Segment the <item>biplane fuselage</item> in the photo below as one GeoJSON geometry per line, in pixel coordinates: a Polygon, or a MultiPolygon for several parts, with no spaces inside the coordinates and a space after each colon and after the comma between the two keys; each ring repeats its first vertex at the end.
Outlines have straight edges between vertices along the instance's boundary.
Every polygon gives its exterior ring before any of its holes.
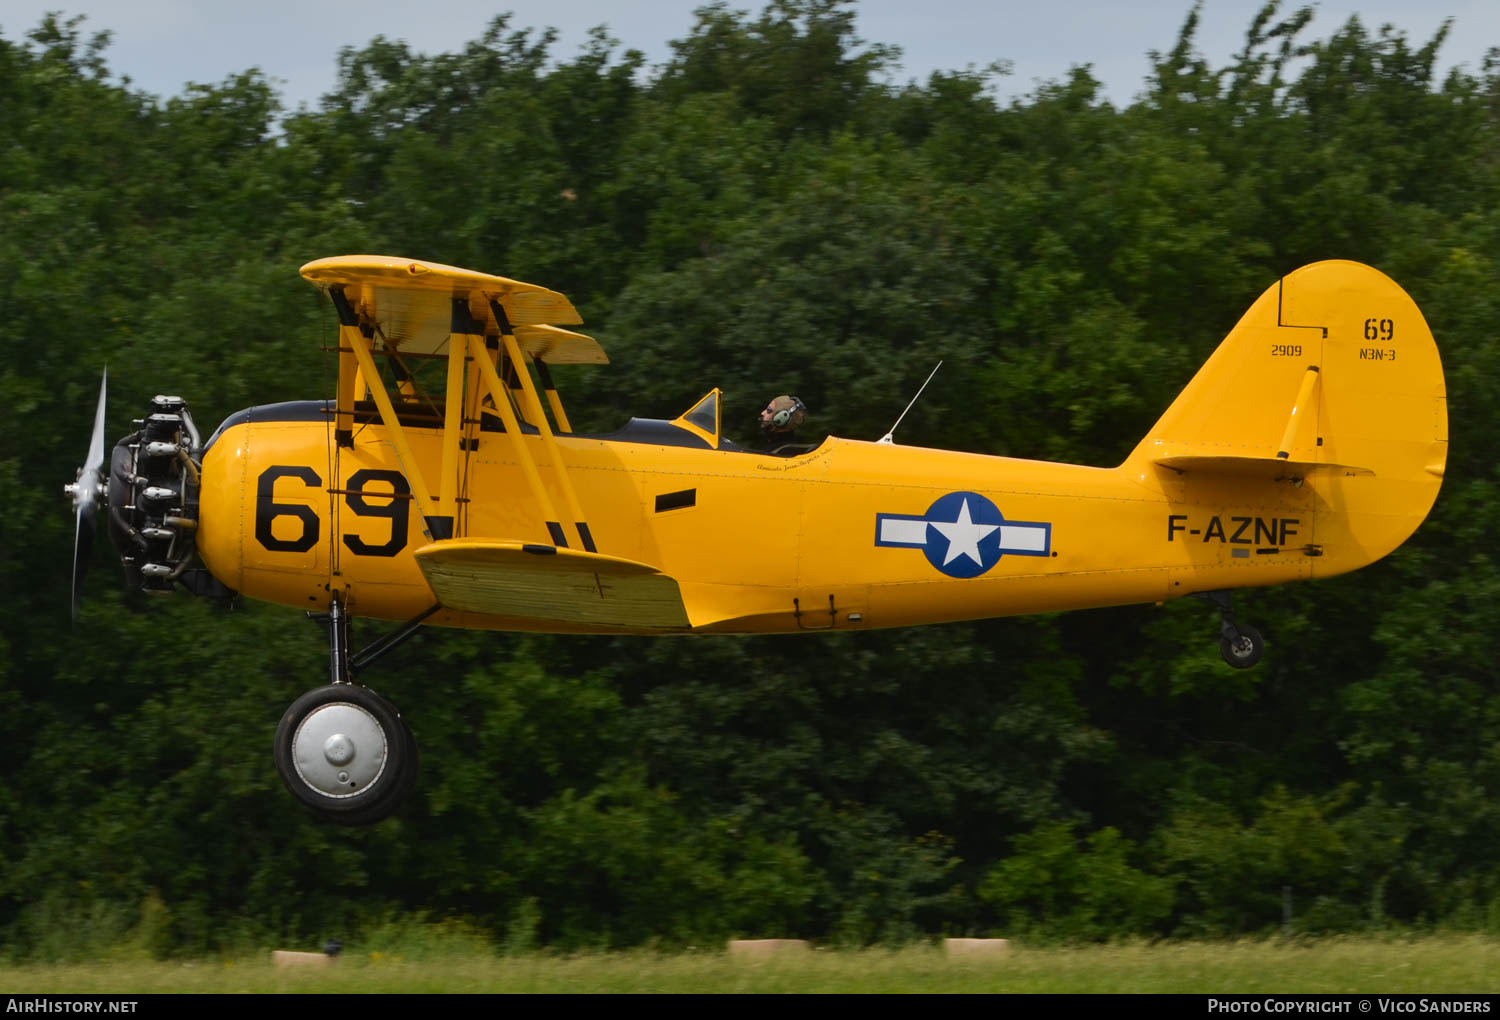
{"type": "MultiPolygon", "coordinates": [[[[1318,263],[1268,290],[1134,454],[1117,468],[1095,468],[838,439],[788,457],[744,450],[721,437],[717,391],[674,422],[636,420],[614,435],[573,435],[549,382],[550,422],[532,372],[545,348],[564,358],[597,349],[588,338],[544,325],[530,334],[506,320],[526,315],[521,284],[445,267],[363,256],[312,263],[303,273],[333,294],[342,319],[339,398],[253,408],[228,419],[204,452],[197,550],[216,578],[246,595],[295,606],[325,609],[336,592],[353,615],[403,620],[440,606],[428,623],[481,628],[605,633],[788,632],[890,627],[1074,608],[1163,601],[1180,595],[1338,574],[1372,561],[1399,545],[1423,519],[1440,485],[1447,435],[1441,368],[1426,325],[1406,294],[1379,273],[1352,263],[1318,263]],[[423,397],[400,371],[385,385],[373,356],[403,353],[442,361],[447,381],[423,397]]],[[[538,315],[559,318],[558,295],[542,291],[538,315]]]]}
{"type": "MultiPolygon", "coordinates": [[[[1336,555],[1309,556],[1306,549],[1323,543],[1314,486],[1280,486],[1268,498],[1261,481],[1221,484],[1211,501],[1188,497],[1174,472],[1082,467],[830,438],[811,451],[788,457],[621,439],[559,435],[557,440],[599,552],[651,565],[677,581],[687,619],[638,624],[589,618],[586,605],[575,607],[576,619],[441,610],[429,623],[498,629],[656,633],[689,629],[760,633],[899,626],[1080,607],[1159,601],[1200,589],[1271,584],[1351,568],[1336,555]]],[[[227,424],[205,453],[198,550],[215,577],[248,596],[290,605],[325,609],[331,587],[345,590],[351,613],[406,620],[432,606],[435,596],[412,553],[431,544],[396,456],[378,421],[357,429],[352,445],[331,455],[333,418],[321,402],[254,409],[227,424]]],[[[465,501],[458,507],[456,537],[504,535],[543,548],[553,542],[505,433],[483,432],[467,455],[465,501]]],[[[438,470],[440,429],[409,429],[410,449],[429,474],[438,470]]],[[[550,455],[537,435],[522,435],[542,473],[551,472],[550,455]]]]}

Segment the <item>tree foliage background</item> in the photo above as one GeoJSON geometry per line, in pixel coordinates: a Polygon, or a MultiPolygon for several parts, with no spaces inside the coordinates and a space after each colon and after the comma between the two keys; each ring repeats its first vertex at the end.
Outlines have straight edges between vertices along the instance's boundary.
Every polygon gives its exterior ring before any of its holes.
{"type": "Polygon", "coordinates": [[[1086,67],[1005,106],[993,99],[990,70],[962,69],[896,85],[893,48],[862,42],[843,0],[777,0],[755,15],[709,5],[665,66],[650,71],[601,32],[571,57],[502,16],[461,52],[424,57],[387,38],[339,55],[338,86],[314,108],[290,112],[256,71],[160,100],[112,77],[105,38],[59,16],[0,44],[0,395],[13,424],[0,435],[0,601],[0,938],[12,956],[56,956],[122,940],[157,955],[366,931],[399,918],[457,919],[512,946],[686,945],[737,934],[863,943],[941,933],[1064,939],[1235,934],[1277,929],[1289,899],[1299,932],[1445,926],[1500,932],[1500,686],[1497,681],[1500,395],[1500,60],[1438,80],[1433,66],[1447,30],[1422,43],[1354,21],[1315,34],[1308,10],[1267,5],[1229,65],[1209,66],[1194,49],[1194,9],[1128,108],[1109,105],[1086,67]],[[248,604],[229,612],[180,596],[144,605],[115,590],[101,549],[81,623],[67,620],[71,520],[59,491],[85,452],[99,370],[111,371],[111,437],[157,392],[182,393],[205,424],[244,406],[331,393],[326,310],[295,270],[312,257],[383,250],[534,280],[570,294],[615,364],[560,380],[580,427],[610,429],[631,414],[672,417],[716,383],[747,425],[767,394],[792,389],[814,408],[813,429],[879,436],[938,357],[949,363],[902,427],[907,443],[1097,464],[1118,463],[1263,287],[1304,262],[1335,257],[1368,261],[1400,281],[1427,314],[1447,365],[1452,443],[1445,487],[1427,524],[1387,561],[1343,579],[1250,593],[1241,606],[1271,642],[1263,665],[1242,675],[1219,663],[1214,614],[1197,601],[902,631],[792,639],[583,639],[425,631],[367,679],[401,705],[424,746],[424,779],[409,810],[372,830],[328,829],[303,816],[279,787],[268,753],[284,705],[322,680],[327,645],[320,629],[283,609],[248,604]]]}

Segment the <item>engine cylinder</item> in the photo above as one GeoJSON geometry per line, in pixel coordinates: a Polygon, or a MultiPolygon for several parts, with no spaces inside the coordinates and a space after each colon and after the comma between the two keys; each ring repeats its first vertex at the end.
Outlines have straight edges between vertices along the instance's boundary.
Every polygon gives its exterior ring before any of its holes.
{"type": "Polygon", "coordinates": [[[198,506],[199,474],[197,439],[186,405],[180,398],[160,396],[153,400],[152,413],[138,423],[138,431],[119,440],[112,451],[108,484],[109,526],[111,540],[120,555],[130,587],[157,594],[170,591],[193,557],[198,506]]]}

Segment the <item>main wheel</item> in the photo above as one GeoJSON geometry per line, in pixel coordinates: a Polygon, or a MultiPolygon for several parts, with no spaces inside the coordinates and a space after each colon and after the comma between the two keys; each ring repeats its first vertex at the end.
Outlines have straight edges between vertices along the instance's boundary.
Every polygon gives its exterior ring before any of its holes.
{"type": "Polygon", "coordinates": [[[1226,636],[1221,637],[1220,649],[1222,658],[1231,666],[1240,669],[1250,668],[1260,661],[1264,653],[1265,646],[1263,638],[1256,629],[1247,625],[1236,625],[1238,636],[1232,639],[1226,636]]]}
{"type": "Polygon", "coordinates": [[[417,746],[409,728],[389,702],[369,689],[351,684],[335,684],[312,690],[293,703],[282,717],[276,733],[274,755],[278,773],[291,794],[325,820],[344,825],[368,825],[385,819],[403,803],[415,785],[418,769],[417,746]]]}

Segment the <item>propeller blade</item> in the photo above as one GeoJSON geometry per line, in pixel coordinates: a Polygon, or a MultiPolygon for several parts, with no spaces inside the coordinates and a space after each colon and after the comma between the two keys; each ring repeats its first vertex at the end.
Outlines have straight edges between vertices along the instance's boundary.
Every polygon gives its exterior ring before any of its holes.
{"type": "Polygon", "coordinates": [[[72,617],[75,622],[79,616],[82,582],[87,570],[97,525],[95,515],[101,500],[101,489],[104,483],[102,470],[104,462],[104,430],[106,406],[107,368],[101,380],[100,393],[87,458],[79,472],[77,482],[66,489],[73,495],[75,510],[75,534],[72,591],[72,617]]]}
{"type": "Polygon", "coordinates": [[[87,570],[97,525],[95,516],[91,513],[86,513],[84,508],[80,506],[77,514],[73,570],[72,601],[72,619],[76,622],[79,616],[82,582],[87,570]]]}
{"type": "Polygon", "coordinates": [[[89,450],[82,472],[81,480],[91,484],[82,490],[84,498],[90,505],[95,502],[98,494],[97,485],[103,481],[102,468],[104,460],[104,435],[106,403],[107,368],[101,379],[101,385],[89,450]]]}

